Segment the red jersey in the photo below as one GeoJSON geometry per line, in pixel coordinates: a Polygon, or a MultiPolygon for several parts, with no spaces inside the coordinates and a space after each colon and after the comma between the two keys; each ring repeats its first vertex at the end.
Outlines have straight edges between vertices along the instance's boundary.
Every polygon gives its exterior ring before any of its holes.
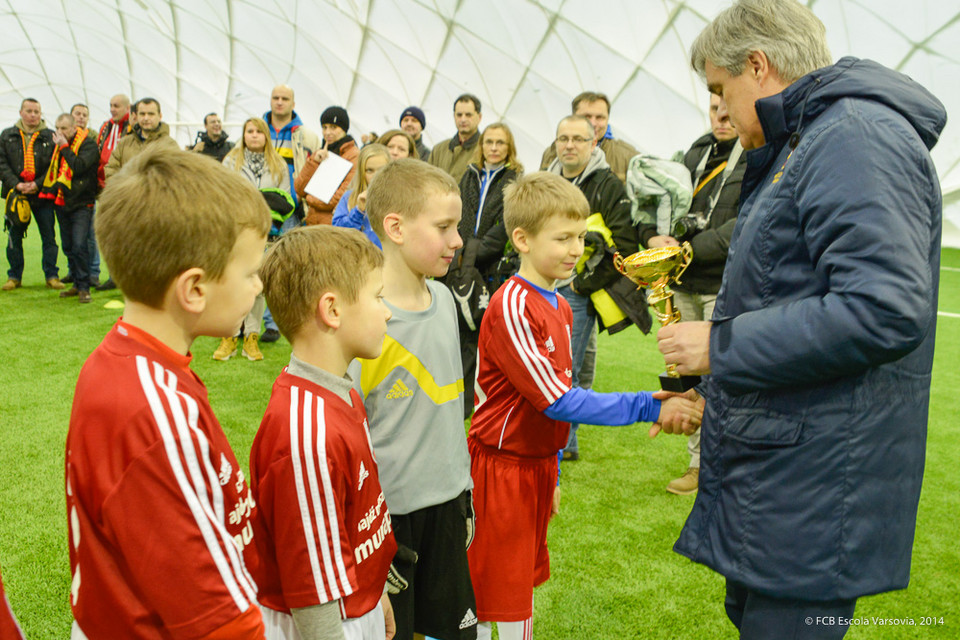
{"type": "Polygon", "coordinates": [[[514,275],[492,297],[481,324],[475,394],[476,409],[469,432],[470,437],[489,447],[525,457],[555,456],[566,445],[570,424],[550,419],[542,412],[570,389],[572,380],[572,359],[570,341],[572,313],[568,303],[559,295],[557,309],[524,279],[514,275]]]}
{"type": "MultiPolygon", "coordinates": [[[[72,577],[71,604],[76,622],[88,639],[201,637],[234,621],[256,606],[256,585],[248,573],[246,561],[255,564],[250,517],[257,511],[242,471],[209,404],[205,386],[188,367],[191,357],[178,354],[142,330],[119,321],[86,361],[78,378],[66,444],[66,489],[72,577]]],[[[254,613],[262,637],[263,629],[258,610],[254,613]]]]}
{"type": "Polygon", "coordinates": [[[380,601],[389,567],[397,548],[370,440],[363,402],[355,390],[350,389],[351,406],[333,392],[311,381],[284,371],[274,384],[270,400],[250,454],[251,486],[259,504],[255,539],[262,560],[257,575],[262,605],[284,612],[340,599],[343,618],[357,618],[371,611],[380,601]]]}
{"type": "Polygon", "coordinates": [[[0,640],[24,640],[24,635],[12,611],[4,592],[2,581],[0,579],[0,640]]]}

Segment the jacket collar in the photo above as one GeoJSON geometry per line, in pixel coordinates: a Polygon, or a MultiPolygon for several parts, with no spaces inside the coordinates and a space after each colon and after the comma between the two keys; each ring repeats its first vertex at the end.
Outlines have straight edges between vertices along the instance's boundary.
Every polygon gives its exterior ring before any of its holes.
{"type": "MultiPolygon", "coordinates": [[[[474,135],[469,138],[462,146],[466,150],[472,149],[478,143],[480,136],[479,127],[474,135]]],[[[449,140],[448,147],[451,152],[455,150],[456,147],[460,145],[459,133],[457,133],[449,140]]]]}

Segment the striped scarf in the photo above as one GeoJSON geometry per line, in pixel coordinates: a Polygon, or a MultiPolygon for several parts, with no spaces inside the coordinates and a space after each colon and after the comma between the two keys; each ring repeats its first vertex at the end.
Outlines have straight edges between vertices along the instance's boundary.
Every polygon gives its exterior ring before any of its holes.
{"type": "Polygon", "coordinates": [[[24,170],[19,175],[26,182],[32,181],[36,178],[36,174],[34,144],[39,135],[39,130],[35,131],[31,136],[28,141],[23,131],[19,130],[23,147],[24,170]]]}
{"type": "MultiPolygon", "coordinates": [[[[69,191],[72,185],[73,172],[61,154],[61,148],[58,144],[54,150],[49,167],[39,194],[39,198],[46,199],[53,199],[55,205],[61,206],[65,205],[64,190],[69,191]]],[[[70,148],[76,157],[80,146],[89,133],[87,129],[78,127],[70,148]]]]}

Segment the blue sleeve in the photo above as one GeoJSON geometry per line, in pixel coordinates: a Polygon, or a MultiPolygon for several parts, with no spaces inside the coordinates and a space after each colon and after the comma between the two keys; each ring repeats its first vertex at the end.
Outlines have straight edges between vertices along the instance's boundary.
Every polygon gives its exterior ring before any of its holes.
{"type": "Polygon", "coordinates": [[[351,210],[348,205],[348,201],[351,193],[349,189],[343,195],[338,202],[335,208],[332,221],[333,226],[362,230],[362,223],[365,215],[355,207],[351,210]]]}
{"type": "Polygon", "coordinates": [[[574,386],[546,409],[543,413],[549,418],[562,421],[615,426],[632,424],[636,422],[654,422],[659,418],[661,402],[653,398],[650,392],[617,393],[600,393],[574,386]]]}

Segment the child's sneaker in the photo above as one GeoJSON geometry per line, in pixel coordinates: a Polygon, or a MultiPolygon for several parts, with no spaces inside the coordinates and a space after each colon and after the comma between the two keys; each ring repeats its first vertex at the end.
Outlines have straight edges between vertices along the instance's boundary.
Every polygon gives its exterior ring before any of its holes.
{"type": "Polygon", "coordinates": [[[237,353],[238,337],[230,337],[228,338],[222,338],[219,346],[214,353],[212,357],[213,359],[221,361],[227,361],[237,353]]]}
{"type": "Polygon", "coordinates": [[[259,348],[258,339],[260,334],[254,333],[245,336],[243,344],[243,354],[249,361],[256,361],[263,360],[264,356],[259,348]]]}

